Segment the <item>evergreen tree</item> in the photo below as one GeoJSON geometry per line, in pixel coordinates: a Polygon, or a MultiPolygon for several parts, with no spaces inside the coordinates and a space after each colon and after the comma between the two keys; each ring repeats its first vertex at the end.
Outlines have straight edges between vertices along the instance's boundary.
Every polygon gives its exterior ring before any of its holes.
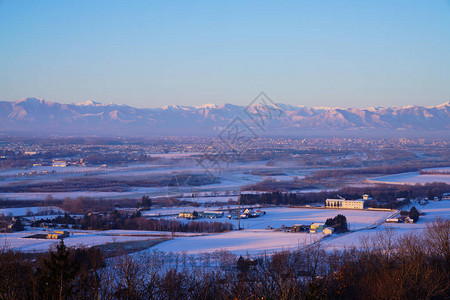
{"type": "Polygon", "coordinates": [[[414,205],[410,210],[409,215],[409,216],[413,221],[415,223],[418,221],[420,213],[419,212],[415,207],[414,205]]]}
{"type": "Polygon", "coordinates": [[[335,230],[335,232],[344,232],[348,231],[348,227],[346,218],[344,215],[340,214],[339,213],[336,217],[327,219],[325,223],[326,226],[329,227],[333,227],[335,230]]]}
{"type": "Polygon", "coordinates": [[[152,207],[152,202],[151,198],[147,196],[143,196],[141,200],[141,204],[144,208],[148,209],[152,207]]]}
{"type": "Polygon", "coordinates": [[[40,282],[40,288],[43,288],[42,294],[46,295],[48,299],[66,299],[72,295],[74,280],[76,278],[79,267],[78,263],[71,257],[71,253],[66,247],[63,240],[57,245],[56,251],[50,252],[49,256],[44,260],[42,269],[38,270],[40,282]]]}
{"type": "Polygon", "coordinates": [[[21,220],[22,219],[17,219],[14,223],[11,228],[12,228],[13,231],[21,231],[25,230],[24,226],[21,220]]]}

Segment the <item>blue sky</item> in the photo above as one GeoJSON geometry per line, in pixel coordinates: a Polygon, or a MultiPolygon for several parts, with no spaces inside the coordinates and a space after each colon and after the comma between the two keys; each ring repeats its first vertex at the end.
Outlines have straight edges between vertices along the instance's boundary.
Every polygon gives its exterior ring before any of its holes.
{"type": "Polygon", "coordinates": [[[260,91],[264,91],[275,101],[296,105],[358,107],[400,105],[434,105],[450,100],[450,1],[400,1],[385,0],[369,1],[229,1],[50,1],[0,0],[0,100],[12,101],[27,97],[37,97],[59,102],[68,103],[90,100],[107,103],[114,102],[140,107],[153,107],[171,104],[198,105],[205,103],[221,103],[248,104],[260,91]]]}

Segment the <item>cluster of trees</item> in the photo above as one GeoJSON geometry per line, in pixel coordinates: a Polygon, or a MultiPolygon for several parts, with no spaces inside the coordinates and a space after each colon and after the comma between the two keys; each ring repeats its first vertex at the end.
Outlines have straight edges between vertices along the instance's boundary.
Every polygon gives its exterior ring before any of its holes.
{"type": "Polygon", "coordinates": [[[143,196],[140,203],[139,201],[137,205],[138,208],[147,209],[151,209],[153,203],[151,198],[147,196],[143,196]]]}
{"type": "Polygon", "coordinates": [[[85,214],[90,212],[101,211],[110,211],[118,207],[135,207],[138,200],[132,199],[106,200],[104,199],[94,199],[87,197],[79,197],[75,198],[65,198],[62,202],[57,205],[65,211],[75,214],[85,214]]]}
{"type": "Polygon", "coordinates": [[[292,190],[313,189],[317,188],[319,187],[303,180],[281,181],[275,180],[277,179],[267,178],[260,182],[253,184],[246,185],[240,188],[244,191],[285,191],[292,190]]]}
{"type": "Polygon", "coordinates": [[[61,240],[55,251],[38,255],[21,253],[6,249],[0,249],[0,298],[7,299],[98,299],[101,291],[100,289],[102,278],[98,272],[106,266],[104,256],[100,250],[95,248],[79,249],[68,249],[61,240]]]}
{"type": "Polygon", "coordinates": [[[5,232],[22,231],[25,229],[23,224],[20,218],[17,219],[13,222],[12,220],[14,219],[10,216],[5,216],[2,214],[0,214],[0,232],[5,232]],[[9,225],[12,224],[12,225],[10,228],[9,225]]]}
{"type": "Polygon", "coordinates": [[[410,203],[410,199],[421,197],[441,197],[443,193],[450,191],[450,185],[443,183],[431,183],[423,185],[397,185],[389,186],[381,185],[369,187],[344,187],[335,192],[294,193],[289,193],[278,191],[256,194],[240,194],[241,204],[246,204],[250,205],[259,204],[282,205],[302,205],[316,203],[323,203],[328,198],[336,198],[338,194],[346,199],[359,199],[364,194],[368,194],[374,199],[368,202],[369,207],[394,209],[410,203]],[[404,198],[406,199],[398,202],[397,198],[404,198]]]}
{"type": "Polygon", "coordinates": [[[412,219],[415,224],[419,219],[420,213],[416,208],[417,207],[413,206],[408,213],[408,211],[401,211],[400,214],[402,216],[407,216],[412,219]]]}
{"type": "Polygon", "coordinates": [[[347,249],[342,251],[328,252],[318,243],[299,251],[287,251],[262,256],[255,260],[239,258],[227,252],[207,253],[193,257],[182,254],[166,254],[159,252],[149,252],[145,255],[122,255],[109,259],[106,263],[97,249],[75,250],[66,248],[61,243],[55,252],[39,255],[37,259],[31,259],[23,254],[11,251],[0,251],[0,297],[4,299],[236,299],[446,299],[450,293],[450,252],[449,248],[450,220],[437,220],[420,235],[406,235],[396,239],[391,231],[380,233],[372,239],[364,239],[359,249],[347,249]]]}
{"type": "Polygon", "coordinates": [[[326,226],[329,227],[333,227],[335,231],[335,232],[339,233],[346,232],[348,231],[347,220],[345,216],[341,214],[338,214],[336,217],[332,218],[328,218],[325,223],[326,226]]]}
{"type": "Polygon", "coordinates": [[[240,201],[242,205],[268,204],[275,205],[301,205],[309,203],[307,198],[301,194],[293,193],[271,192],[272,193],[252,194],[242,194],[238,197],[240,197],[240,201]]]}
{"type": "Polygon", "coordinates": [[[63,216],[59,216],[53,219],[41,219],[36,221],[32,226],[38,226],[42,223],[52,224],[56,226],[57,224],[66,227],[69,225],[73,225],[78,228],[92,230],[103,230],[118,229],[139,230],[160,231],[183,232],[214,233],[232,230],[232,224],[228,222],[211,222],[205,221],[185,222],[181,222],[177,220],[161,219],[150,219],[143,217],[141,217],[140,212],[134,213],[131,215],[123,214],[114,209],[111,213],[99,214],[86,214],[81,218],[74,218],[67,214],[63,216]]]}

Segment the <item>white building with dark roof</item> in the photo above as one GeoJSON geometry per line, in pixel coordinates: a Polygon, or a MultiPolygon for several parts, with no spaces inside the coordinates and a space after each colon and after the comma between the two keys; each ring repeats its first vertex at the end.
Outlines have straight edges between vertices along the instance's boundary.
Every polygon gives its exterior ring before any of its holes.
{"type": "Polygon", "coordinates": [[[352,200],[347,200],[343,198],[335,199],[326,199],[326,207],[329,208],[333,208],[352,209],[364,209],[365,205],[365,201],[370,200],[372,199],[368,196],[370,195],[365,194],[362,199],[352,200]]]}

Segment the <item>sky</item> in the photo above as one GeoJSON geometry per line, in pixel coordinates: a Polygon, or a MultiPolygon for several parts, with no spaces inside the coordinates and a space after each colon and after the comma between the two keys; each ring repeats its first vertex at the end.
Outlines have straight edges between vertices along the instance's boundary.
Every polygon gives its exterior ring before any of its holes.
{"type": "Polygon", "coordinates": [[[200,105],[205,103],[246,105],[263,90],[273,101],[295,105],[355,107],[420,105],[427,106],[439,104],[450,100],[450,0],[407,0],[347,1],[343,0],[277,1],[148,1],[139,0],[103,1],[80,0],[52,1],[0,0],[0,100],[13,101],[28,97],[36,97],[63,103],[75,103],[90,100],[105,103],[119,103],[139,107],[154,107],[168,105],[200,105]]]}

